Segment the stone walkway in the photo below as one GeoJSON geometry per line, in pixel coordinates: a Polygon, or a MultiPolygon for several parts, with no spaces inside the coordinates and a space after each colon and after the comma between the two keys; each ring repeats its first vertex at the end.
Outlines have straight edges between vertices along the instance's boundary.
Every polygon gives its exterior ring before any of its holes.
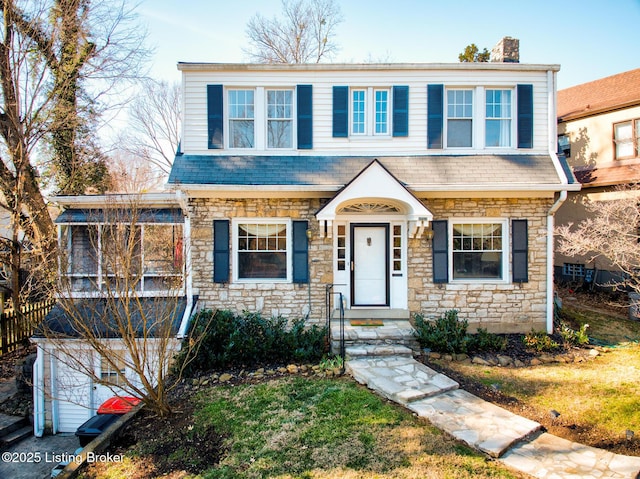
{"type": "Polygon", "coordinates": [[[542,432],[542,426],[538,423],[521,417],[458,388],[458,383],[412,359],[409,354],[396,355],[398,350],[388,346],[384,348],[359,348],[355,346],[348,351],[352,358],[346,364],[346,369],[358,381],[385,397],[401,404],[438,427],[474,448],[496,458],[509,467],[542,479],[586,478],[603,479],[637,479],[640,475],[640,457],[623,456],[573,442],[542,432]]]}

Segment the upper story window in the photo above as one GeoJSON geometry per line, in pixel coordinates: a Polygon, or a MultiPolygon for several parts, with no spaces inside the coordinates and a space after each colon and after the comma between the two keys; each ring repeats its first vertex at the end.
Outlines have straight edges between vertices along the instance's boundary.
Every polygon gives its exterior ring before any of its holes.
{"type": "Polygon", "coordinates": [[[568,159],[571,155],[571,149],[570,136],[567,134],[562,134],[558,136],[558,153],[564,155],[568,159]]]}
{"type": "Polygon", "coordinates": [[[473,91],[469,89],[447,90],[447,147],[471,147],[472,143],[473,119],[473,91]]]}
{"type": "Polygon", "coordinates": [[[625,122],[614,124],[614,134],[615,156],[616,159],[634,158],[638,156],[640,149],[640,119],[633,119],[625,122]]]}
{"type": "Polygon", "coordinates": [[[228,97],[229,135],[229,148],[253,148],[255,144],[254,123],[254,90],[228,90],[228,97]]]}
{"type": "Polygon", "coordinates": [[[390,130],[389,119],[389,90],[383,89],[368,88],[366,89],[351,89],[351,135],[388,135],[390,130]]]}
{"type": "Polygon", "coordinates": [[[486,89],[486,109],[485,132],[485,147],[510,147],[512,143],[511,138],[512,110],[512,94],[511,90],[501,89],[486,89]]]}
{"type": "Polygon", "coordinates": [[[233,149],[250,148],[289,149],[293,148],[294,130],[294,114],[293,91],[285,89],[258,89],[227,89],[228,147],[233,149]]]}
{"type": "Polygon", "coordinates": [[[293,144],[293,92],[290,90],[267,90],[266,94],[267,100],[267,148],[292,148],[293,144]]]}

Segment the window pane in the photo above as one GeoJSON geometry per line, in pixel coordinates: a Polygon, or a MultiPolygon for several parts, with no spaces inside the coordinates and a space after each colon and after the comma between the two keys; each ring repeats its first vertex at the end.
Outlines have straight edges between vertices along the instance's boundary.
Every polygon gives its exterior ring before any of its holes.
{"type": "Polygon", "coordinates": [[[268,148],[292,148],[292,91],[288,90],[267,90],[267,144],[268,148]]]}
{"type": "Polygon", "coordinates": [[[70,226],[68,230],[71,235],[71,247],[69,253],[70,273],[75,274],[97,275],[98,253],[97,254],[98,241],[97,226],[70,226]]]}
{"type": "Polygon", "coordinates": [[[238,279],[287,279],[287,224],[273,223],[258,224],[245,223],[238,225],[238,279]]]}
{"type": "Polygon", "coordinates": [[[143,245],[144,261],[144,274],[178,274],[182,273],[183,259],[182,225],[145,225],[144,230],[144,241],[143,245]]]}
{"type": "Polygon", "coordinates": [[[287,120],[268,120],[268,148],[292,148],[292,122],[287,120]]]}
{"type": "Polygon", "coordinates": [[[352,93],[352,132],[355,134],[365,134],[365,90],[353,90],[352,93]]]}
{"type": "Polygon", "coordinates": [[[254,148],[254,92],[251,90],[231,90],[228,92],[229,128],[229,148],[254,148]]]}
{"type": "Polygon", "coordinates": [[[634,155],[633,126],[631,121],[627,122],[614,125],[614,139],[616,147],[616,158],[620,158],[633,157],[634,155]]]}
{"type": "Polygon", "coordinates": [[[375,134],[384,134],[388,133],[388,91],[384,90],[375,91],[375,134]]]}
{"type": "Polygon", "coordinates": [[[486,90],[486,129],[485,146],[492,147],[503,147],[511,145],[511,90],[486,90]]]}
{"type": "Polygon", "coordinates": [[[447,147],[472,147],[472,120],[461,120],[448,120],[447,127],[447,147]]]}
{"type": "Polygon", "coordinates": [[[503,228],[501,223],[481,223],[477,224],[453,224],[453,279],[502,279],[502,234],[503,228]]]}

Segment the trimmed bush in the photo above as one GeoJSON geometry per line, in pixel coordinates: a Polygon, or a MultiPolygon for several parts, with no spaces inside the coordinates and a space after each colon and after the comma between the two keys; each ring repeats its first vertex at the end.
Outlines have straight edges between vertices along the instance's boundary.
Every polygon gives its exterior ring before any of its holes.
{"type": "Polygon", "coordinates": [[[468,350],[471,352],[499,352],[504,351],[507,347],[508,340],[503,336],[487,332],[487,330],[483,328],[478,328],[477,334],[469,335],[468,342],[468,350]]]}
{"type": "Polygon", "coordinates": [[[467,334],[468,320],[458,320],[458,310],[450,310],[445,312],[443,316],[434,321],[425,320],[422,314],[415,314],[415,335],[419,343],[422,348],[428,348],[435,352],[454,354],[466,353],[468,340],[467,334]]]}
{"type": "Polygon", "coordinates": [[[228,310],[203,310],[192,316],[190,332],[176,361],[176,369],[183,369],[185,375],[192,375],[199,371],[204,371],[232,366],[242,366],[260,363],[298,361],[318,361],[327,352],[327,328],[314,325],[307,327],[304,319],[296,319],[289,328],[287,319],[281,316],[265,318],[259,313],[245,312],[239,314],[228,310]]]}
{"type": "Polygon", "coordinates": [[[542,331],[536,331],[532,329],[532,331],[523,336],[523,344],[529,349],[534,350],[538,352],[549,352],[559,348],[559,344],[552,339],[546,332],[542,331]]]}

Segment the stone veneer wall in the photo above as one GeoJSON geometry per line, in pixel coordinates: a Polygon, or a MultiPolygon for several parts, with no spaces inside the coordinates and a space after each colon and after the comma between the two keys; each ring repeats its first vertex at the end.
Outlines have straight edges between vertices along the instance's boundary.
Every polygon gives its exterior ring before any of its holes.
{"type": "MultiPolygon", "coordinates": [[[[199,308],[259,311],[266,316],[281,315],[291,319],[303,317],[309,314],[310,322],[322,323],[326,319],[325,302],[325,285],[333,283],[332,256],[332,243],[319,237],[318,223],[315,219],[315,214],[324,203],[318,199],[192,199],[190,203],[193,274],[194,294],[199,294],[199,308]],[[233,219],[235,218],[290,218],[294,220],[309,220],[309,227],[314,233],[309,245],[310,284],[233,282],[218,284],[213,282],[213,219],[233,219]]],[[[231,265],[235,260],[233,252],[235,247],[231,245],[231,265]]]]}
{"type": "MultiPolygon", "coordinates": [[[[191,211],[193,278],[194,293],[200,296],[200,307],[225,309],[259,311],[268,316],[280,314],[290,318],[304,317],[309,310],[309,291],[311,298],[311,312],[309,316],[312,322],[323,322],[325,318],[325,286],[333,282],[333,265],[332,240],[320,238],[315,214],[326,200],[310,199],[193,199],[190,203],[191,211]],[[314,234],[309,246],[310,284],[272,283],[213,283],[213,219],[254,218],[277,217],[308,220],[314,234]]],[[[470,331],[482,326],[493,332],[528,332],[532,328],[546,330],[546,215],[552,203],[551,198],[533,199],[510,198],[506,199],[431,199],[423,200],[436,219],[446,219],[456,217],[490,217],[528,220],[529,246],[529,282],[521,284],[474,283],[437,285],[432,282],[432,251],[430,242],[423,238],[409,240],[408,257],[409,308],[412,313],[422,312],[428,316],[437,317],[449,309],[459,309],[461,318],[469,319],[470,331]]]]}
{"type": "Polygon", "coordinates": [[[432,253],[430,243],[424,239],[410,240],[408,254],[409,294],[409,308],[412,313],[420,311],[428,317],[438,317],[448,309],[459,309],[459,317],[468,319],[470,332],[481,326],[492,332],[507,333],[546,329],[546,277],[547,213],[553,202],[551,198],[531,199],[510,198],[506,199],[431,199],[423,201],[437,219],[449,219],[457,217],[475,218],[490,217],[528,220],[529,282],[520,284],[506,283],[451,283],[438,285],[432,282],[432,253]]]}

